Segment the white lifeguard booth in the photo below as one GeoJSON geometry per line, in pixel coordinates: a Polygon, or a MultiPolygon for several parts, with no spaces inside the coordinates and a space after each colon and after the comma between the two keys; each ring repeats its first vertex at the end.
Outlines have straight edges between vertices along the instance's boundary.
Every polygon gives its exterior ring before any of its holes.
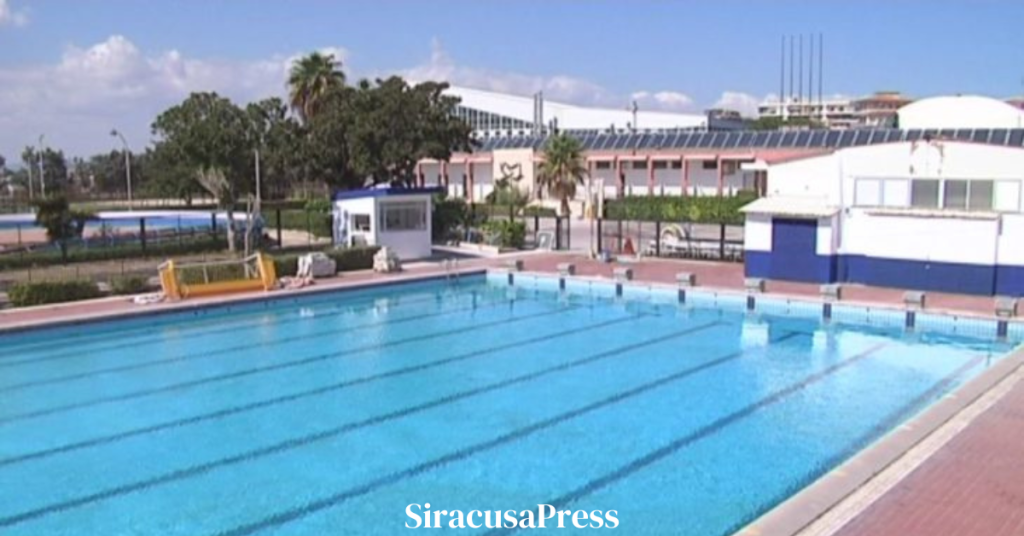
{"type": "Polygon", "coordinates": [[[333,241],[335,245],[348,247],[367,246],[390,247],[402,261],[425,258],[431,256],[432,232],[431,226],[432,196],[443,192],[443,188],[403,188],[382,187],[338,192],[333,196],[333,241]]]}

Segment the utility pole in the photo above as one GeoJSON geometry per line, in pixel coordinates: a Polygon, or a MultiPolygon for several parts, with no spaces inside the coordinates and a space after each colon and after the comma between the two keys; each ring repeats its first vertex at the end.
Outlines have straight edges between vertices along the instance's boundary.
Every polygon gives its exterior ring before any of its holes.
{"type": "Polygon", "coordinates": [[[129,212],[133,210],[133,199],[131,175],[130,149],[125,138],[116,128],[111,131],[111,136],[120,138],[123,145],[126,173],[126,182],[128,205],[129,212]]]}
{"type": "Polygon", "coordinates": [[[44,150],[43,147],[44,135],[41,134],[39,138],[39,152],[37,153],[38,171],[40,180],[41,188],[41,194],[45,199],[46,195],[46,190],[45,177],[43,165],[43,154],[44,150]]]}

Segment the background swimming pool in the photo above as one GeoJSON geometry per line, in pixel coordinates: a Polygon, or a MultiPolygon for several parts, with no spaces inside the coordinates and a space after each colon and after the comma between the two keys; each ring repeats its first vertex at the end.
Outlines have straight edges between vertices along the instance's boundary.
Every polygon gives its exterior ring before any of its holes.
{"type": "Polygon", "coordinates": [[[0,336],[0,535],[56,535],[406,534],[406,505],[430,502],[432,509],[523,510],[545,503],[577,510],[618,510],[619,534],[720,535],[734,531],[979,371],[1010,349],[1005,343],[879,328],[820,325],[817,321],[571,295],[533,289],[512,289],[475,276],[454,285],[442,281],[347,292],[200,312],[0,336]]]}

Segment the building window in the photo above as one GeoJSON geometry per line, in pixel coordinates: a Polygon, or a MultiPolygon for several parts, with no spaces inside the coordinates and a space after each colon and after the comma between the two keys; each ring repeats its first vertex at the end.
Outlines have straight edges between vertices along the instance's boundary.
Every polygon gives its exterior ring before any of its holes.
{"type": "Polygon", "coordinates": [[[642,170],[647,168],[647,163],[644,161],[633,161],[631,164],[631,168],[634,170],[642,170]]]}
{"type": "Polygon", "coordinates": [[[718,168],[718,164],[717,160],[702,160],[702,169],[707,170],[715,170],[718,168]]]}
{"type": "Polygon", "coordinates": [[[911,206],[919,208],[937,208],[939,205],[939,180],[913,180],[911,184],[911,206]]]}
{"type": "Polygon", "coordinates": [[[654,161],[653,164],[653,169],[667,169],[668,167],[668,161],[654,161]]]}
{"type": "Polygon", "coordinates": [[[988,211],[993,209],[994,205],[994,181],[990,180],[976,180],[969,183],[968,200],[968,210],[975,210],[988,211]]]}
{"type": "Polygon", "coordinates": [[[671,164],[671,169],[681,169],[682,167],[682,162],[680,161],[672,161],[671,164]]]}
{"type": "Polygon", "coordinates": [[[396,202],[392,203],[381,203],[380,208],[380,216],[381,230],[385,232],[398,231],[423,230],[427,229],[426,216],[427,218],[426,202],[396,202]]]}
{"type": "Polygon", "coordinates": [[[607,170],[611,169],[612,165],[612,162],[608,161],[598,161],[596,162],[595,163],[595,169],[600,170],[607,170]]]}
{"type": "Polygon", "coordinates": [[[354,231],[365,232],[370,232],[371,219],[369,214],[353,214],[351,217],[352,224],[352,228],[354,231]]]}
{"type": "Polygon", "coordinates": [[[964,180],[945,180],[943,188],[943,207],[947,209],[955,209],[962,210],[966,209],[968,188],[968,181],[964,180]]]}

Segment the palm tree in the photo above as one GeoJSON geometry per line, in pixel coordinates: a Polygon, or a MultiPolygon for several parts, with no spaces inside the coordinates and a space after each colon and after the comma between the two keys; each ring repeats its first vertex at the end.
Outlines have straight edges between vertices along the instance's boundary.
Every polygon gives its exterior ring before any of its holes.
{"type": "Polygon", "coordinates": [[[578,140],[566,134],[562,133],[554,136],[548,142],[545,148],[545,160],[541,165],[539,170],[538,185],[542,188],[547,190],[550,195],[559,199],[561,203],[561,213],[566,216],[570,215],[569,200],[575,197],[577,185],[583,184],[587,171],[582,153],[583,149],[578,140]]]}
{"type": "Polygon", "coordinates": [[[322,54],[318,52],[314,52],[292,63],[287,84],[290,90],[290,105],[304,121],[308,121],[317,111],[323,97],[331,90],[345,85],[345,76],[340,68],[342,63],[331,54],[322,54]]]}

